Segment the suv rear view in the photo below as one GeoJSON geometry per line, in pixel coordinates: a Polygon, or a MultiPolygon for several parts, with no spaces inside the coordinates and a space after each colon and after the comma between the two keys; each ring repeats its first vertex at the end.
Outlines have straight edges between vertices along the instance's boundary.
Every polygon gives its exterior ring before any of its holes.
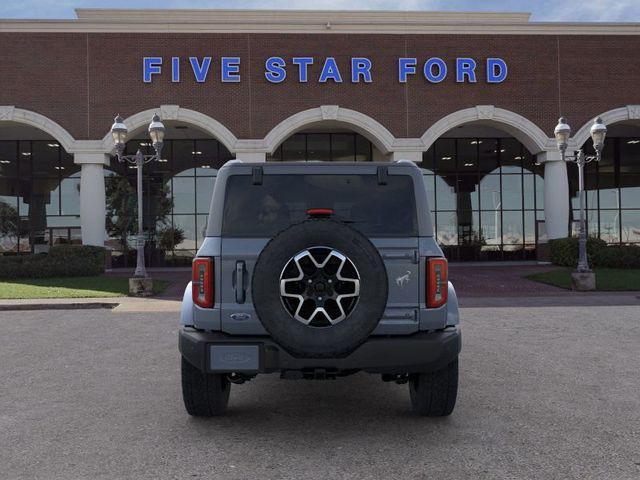
{"type": "Polygon", "coordinates": [[[232,161],[219,171],[212,199],[206,238],[193,263],[193,278],[183,298],[180,338],[183,396],[188,413],[197,416],[221,415],[227,406],[231,384],[241,384],[262,373],[278,373],[285,379],[325,379],[349,375],[360,371],[381,374],[383,380],[409,384],[413,409],[423,415],[438,416],[451,414],[457,394],[459,338],[457,298],[447,278],[447,263],[435,241],[425,188],[420,170],[412,163],[283,163],[249,164],[232,161]]]}

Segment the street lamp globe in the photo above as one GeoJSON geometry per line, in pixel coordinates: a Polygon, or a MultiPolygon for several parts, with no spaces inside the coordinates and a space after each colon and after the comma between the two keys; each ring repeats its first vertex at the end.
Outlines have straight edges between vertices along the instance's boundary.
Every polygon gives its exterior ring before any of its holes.
{"type": "Polygon", "coordinates": [[[557,126],[555,128],[554,133],[559,150],[564,153],[566,151],[571,132],[571,129],[564,117],[561,117],[558,122],[557,126]]]}
{"type": "Polygon", "coordinates": [[[120,115],[115,117],[114,122],[111,128],[111,133],[113,138],[114,144],[118,152],[122,152],[124,149],[127,137],[128,131],[123,119],[120,115]]]}
{"type": "Polygon", "coordinates": [[[591,127],[590,132],[593,143],[594,148],[599,155],[602,151],[607,131],[607,127],[603,123],[602,119],[598,116],[591,127]]]}
{"type": "Polygon", "coordinates": [[[160,118],[158,114],[154,114],[151,123],[149,124],[148,131],[154,147],[158,156],[159,156],[162,149],[165,133],[165,127],[160,118]]]}

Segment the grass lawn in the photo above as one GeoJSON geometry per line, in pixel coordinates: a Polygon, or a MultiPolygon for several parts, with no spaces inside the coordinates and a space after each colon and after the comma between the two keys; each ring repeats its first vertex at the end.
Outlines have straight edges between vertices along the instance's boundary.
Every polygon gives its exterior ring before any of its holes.
{"type": "MultiPolygon", "coordinates": [[[[618,269],[596,268],[594,270],[596,274],[596,289],[602,291],[640,291],[640,269],[618,269]]],[[[567,289],[571,289],[571,272],[574,270],[570,268],[559,268],[559,269],[547,272],[529,275],[526,278],[543,283],[552,285],[567,289]]]]}
{"type": "MultiPolygon", "coordinates": [[[[100,276],[92,277],[77,277],[32,279],[0,280],[0,299],[27,299],[50,298],[81,298],[126,296],[128,292],[128,278],[124,277],[100,276]]],[[[161,280],[154,280],[154,293],[161,293],[168,286],[169,282],[161,280]]]]}

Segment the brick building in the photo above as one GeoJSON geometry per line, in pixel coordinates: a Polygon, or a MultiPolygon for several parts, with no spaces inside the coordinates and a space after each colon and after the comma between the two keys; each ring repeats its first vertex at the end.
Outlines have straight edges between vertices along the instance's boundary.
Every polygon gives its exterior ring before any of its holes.
{"type": "Polygon", "coordinates": [[[145,130],[154,112],[159,114],[168,129],[163,161],[145,166],[146,228],[153,236],[170,226],[182,229],[186,239],[172,253],[189,259],[200,242],[217,169],[231,157],[251,161],[413,160],[424,170],[439,239],[451,259],[535,259],[538,244],[573,232],[578,214],[576,166],[562,163],[552,133],[559,116],[567,117],[574,130],[570,149],[591,148],[588,130],[595,117],[600,115],[609,129],[602,162],[587,167],[588,230],[610,243],[640,243],[640,64],[634,59],[640,47],[640,24],[530,23],[528,14],[507,13],[358,12],[183,10],[77,10],[77,20],[0,20],[0,204],[4,227],[0,231],[0,252],[42,251],[59,242],[107,244],[118,257],[119,243],[105,231],[105,214],[111,183],[121,176],[134,181],[136,170],[116,162],[109,129],[116,113],[123,116],[131,134],[128,150],[149,149],[145,130]],[[173,202],[169,212],[157,213],[157,197],[168,193],[173,202]]]}

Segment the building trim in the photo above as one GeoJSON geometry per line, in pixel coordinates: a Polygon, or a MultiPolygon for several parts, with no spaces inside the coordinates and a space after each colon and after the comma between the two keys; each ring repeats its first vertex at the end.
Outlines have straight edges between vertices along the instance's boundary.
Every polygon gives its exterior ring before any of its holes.
{"type": "Polygon", "coordinates": [[[36,112],[9,105],[10,106],[0,106],[0,122],[15,122],[31,126],[39,129],[50,135],[59,142],[62,147],[68,152],[72,152],[75,140],[67,130],[54,121],[36,112]]]}
{"type": "MultiPolygon", "coordinates": [[[[149,123],[154,114],[158,113],[161,117],[163,121],[176,121],[185,123],[196,127],[209,134],[219,141],[233,154],[236,150],[237,137],[226,127],[223,124],[211,117],[202,113],[175,105],[162,105],[158,108],[154,108],[139,112],[125,119],[124,122],[130,132],[146,127],[149,123]]],[[[108,131],[102,140],[102,145],[103,151],[112,154],[116,153],[111,134],[108,131]]]]}
{"type": "Polygon", "coordinates": [[[229,10],[99,9],[76,9],[77,19],[32,20],[28,19],[0,19],[0,32],[96,32],[181,33],[281,33],[372,34],[413,34],[556,35],[640,35],[640,23],[584,23],[562,22],[529,22],[530,13],[394,11],[357,11],[243,10],[229,10]]]}
{"type": "Polygon", "coordinates": [[[555,147],[554,140],[550,138],[535,124],[526,118],[516,113],[490,105],[481,105],[457,111],[442,118],[436,122],[422,135],[421,139],[425,146],[425,150],[431,147],[437,139],[453,128],[473,122],[494,126],[503,130],[519,140],[531,153],[535,154],[555,147]]]}
{"type": "Polygon", "coordinates": [[[362,113],[335,105],[324,105],[319,107],[301,111],[285,119],[275,126],[264,138],[262,144],[267,153],[273,153],[279,145],[292,135],[308,126],[322,122],[346,126],[369,139],[383,154],[388,154],[393,150],[396,139],[390,131],[376,120],[362,113]]]}
{"type": "MultiPolygon", "coordinates": [[[[610,110],[597,115],[602,119],[604,124],[608,126],[617,123],[630,120],[640,120],[640,105],[628,105],[626,106],[610,110]]],[[[590,137],[590,130],[593,123],[593,119],[591,119],[580,128],[571,139],[573,143],[569,145],[570,149],[576,150],[581,148],[590,137]]]]}

